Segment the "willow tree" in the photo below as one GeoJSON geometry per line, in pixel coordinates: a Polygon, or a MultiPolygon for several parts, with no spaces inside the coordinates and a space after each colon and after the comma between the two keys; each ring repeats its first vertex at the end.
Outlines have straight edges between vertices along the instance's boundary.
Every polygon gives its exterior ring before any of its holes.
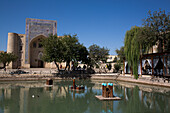
{"type": "Polygon", "coordinates": [[[128,65],[131,67],[133,74],[136,79],[138,78],[138,64],[140,56],[140,42],[138,36],[140,32],[141,28],[139,27],[135,27],[137,26],[133,27],[132,28],[132,29],[126,32],[124,46],[124,51],[127,62],[128,60],[128,65]]]}

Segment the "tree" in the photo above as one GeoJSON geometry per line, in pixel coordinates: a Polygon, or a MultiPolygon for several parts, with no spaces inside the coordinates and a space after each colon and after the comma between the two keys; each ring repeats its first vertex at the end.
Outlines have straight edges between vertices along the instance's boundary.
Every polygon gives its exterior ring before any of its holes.
{"type": "Polygon", "coordinates": [[[89,49],[89,59],[94,61],[89,61],[94,64],[90,64],[93,65],[99,63],[99,61],[106,62],[107,58],[107,55],[109,55],[109,49],[108,49],[104,47],[101,48],[101,47],[95,44],[94,44],[90,46],[89,49]]]}
{"type": "MultiPolygon", "coordinates": [[[[70,62],[72,61],[76,63],[79,61],[83,62],[87,62],[87,58],[88,52],[85,46],[84,46],[78,42],[78,40],[77,35],[72,35],[74,36],[68,35],[64,35],[63,37],[59,37],[56,35],[50,35],[50,36],[42,41],[42,44],[44,48],[44,52],[43,59],[45,62],[54,62],[59,71],[60,70],[59,67],[58,63],[65,62],[66,62],[66,66],[65,71],[66,69],[66,68],[70,66],[70,62]]],[[[68,69],[70,69],[69,67],[68,69]]]]}
{"type": "Polygon", "coordinates": [[[118,73],[117,72],[121,69],[121,67],[119,63],[115,63],[117,64],[114,64],[114,72],[118,73]]]}
{"type": "Polygon", "coordinates": [[[88,57],[87,57],[89,53],[88,52],[87,48],[82,44],[79,44],[77,49],[78,49],[76,56],[76,60],[81,62],[85,64],[89,63],[88,62],[88,57]]]}
{"type": "Polygon", "coordinates": [[[115,56],[113,61],[114,63],[118,61],[118,58],[116,57],[115,56]]]}
{"type": "Polygon", "coordinates": [[[140,56],[140,44],[138,34],[139,36],[140,30],[142,28],[138,27],[134,26],[136,27],[132,27],[131,30],[127,31],[125,36],[124,47],[124,51],[127,62],[128,60],[128,64],[132,69],[133,74],[137,80],[138,76],[138,64],[140,56]]]}
{"type": "Polygon", "coordinates": [[[128,64],[131,68],[134,76],[136,77],[134,78],[138,78],[138,64],[140,56],[141,55],[144,53],[148,53],[148,52],[152,46],[156,44],[157,41],[162,47],[164,52],[165,50],[168,51],[169,51],[170,29],[170,22],[169,15],[166,15],[165,12],[160,10],[159,12],[155,11],[152,15],[151,11],[149,11],[149,15],[147,19],[144,19],[144,24],[143,22],[144,27],[134,27],[130,30],[126,32],[124,48],[125,57],[128,62],[128,64]]]}
{"type": "Polygon", "coordinates": [[[59,65],[57,63],[59,62],[60,64],[63,60],[63,59],[65,52],[66,49],[63,43],[62,42],[62,38],[61,38],[56,35],[50,35],[49,37],[43,40],[42,39],[42,44],[44,49],[43,54],[43,60],[46,62],[54,62],[58,70],[59,70],[59,65]]]}
{"type": "Polygon", "coordinates": [[[125,58],[124,49],[123,45],[120,49],[121,50],[117,49],[115,50],[119,58],[119,62],[122,63],[124,58],[125,58]]]}
{"type": "Polygon", "coordinates": [[[3,68],[7,68],[5,67],[8,66],[10,62],[15,62],[16,61],[18,57],[15,55],[11,53],[9,53],[3,52],[5,53],[0,53],[0,63],[3,63],[3,68]]]}
{"type": "Polygon", "coordinates": [[[110,63],[106,65],[108,66],[107,67],[109,71],[110,71],[112,67],[111,63],[110,63]]]}
{"type": "Polygon", "coordinates": [[[155,45],[155,44],[158,40],[160,45],[161,43],[161,46],[163,50],[163,51],[170,51],[170,50],[168,50],[170,37],[169,33],[170,31],[170,15],[165,13],[164,9],[163,11],[159,10],[159,12],[155,11],[152,14],[150,10],[148,13],[148,18],[144,19],[143,22],[144,20],[143,26],[144,24],[145,29],[143,29],[143,37],[142,35],[143,39],[142,40],[148,41],[151,46],[155,45]]]}
{"type": "Polygon", "coordinates": [[[75,62],[76,63],[79,61],[85,63],[87,63],[87,58],[88,52],[85,46],[82,46],[84,45],[79,43],[77,35],[64,35],[62,39],[62,41],[65,47],[65,51],[63,59],[65,63],[66,61],[66,66],[65,70],[68,66],[68,69],[70,69],[70,65],[69,65],[71,61],[75,62]]]}

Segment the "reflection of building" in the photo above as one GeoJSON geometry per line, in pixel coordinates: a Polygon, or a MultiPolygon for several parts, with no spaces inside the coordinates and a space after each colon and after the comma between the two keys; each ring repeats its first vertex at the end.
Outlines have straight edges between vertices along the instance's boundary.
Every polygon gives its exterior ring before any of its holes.
{"type": "Polygon", "coordinates": [[[47,102],[44,102],[44,98],[48,99],[47,100],[51,99],[52,100],[55,98],[59,99],[68,96],[68,86],[53,86],[51,90],[50,90],[46,88],[51,88],[45,86],[45,83],[41,82],[33,82],[29,83],[29,82],[24,83],[20,82],[22,83],[15,83],[9,84],[3,83],[5,84],[0,84],[0,113],[2,109],[2,113],[9,113],[13,112],[18,113],[30,113],[31,109],[38,103],[36,102],[42,102],[42,100],[45,104],[47,102]],[[36,96],[33,99],[32,95],[36,96]]]}
{"type": "Polygon", "coordinates": [[[113,113],[113,101],[102,101],[102,109],[103,111],[101,112],[108,113],[106,112],[113,113]]]}
{"type": "Polygon", "coordinates": [[[7,52],[9,53],[13,53],[18,56],[18,60],[15,62],[11,63],[8,67],[9,68],[16,68],[20,67],[24,68],[28,68],[32,67],[37,68],[50,68],[54,67],[54,64],[52,63],[47,63],[43,62],[41,58],[43,54],[43,50],[41,42],[42,39],[46,38],[51,34],[55,35],[57,32],[57,21],[49,20],[35,19],[27,18],[26,21],[26,32],[25,34],[9,33],[8,32],[8,37],[7,52]]]}
{"type": "Polygon", "coordinates": [[[29,88],[20,88],[20,93],[18,94],[20,94],[19,98],[21,99],[19,99],[20,111],[19,109],[20,113],[22,113],[27,111],[28,98],[29,94],[28,96],[29,92],[29,88]]]}

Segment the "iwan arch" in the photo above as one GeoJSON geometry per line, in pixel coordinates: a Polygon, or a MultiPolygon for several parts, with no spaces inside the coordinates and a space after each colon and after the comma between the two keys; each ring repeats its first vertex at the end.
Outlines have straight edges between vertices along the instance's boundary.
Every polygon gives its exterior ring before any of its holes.
{"type": "Polygon", "coordinates": [[[8,34],[7,52],[9,53],[13,53],[18,56],[18,58],[16,62],[13,62],[9,64],[8,68],[55,68],[55,67],[54,63],[47,63],[42,61],[43,52],[43,48],[40,42],[44,38],[46,38],[51,34],[55,35],[57,32],[57,21],[50,20],[46,20],[38,19],[27,18],[26,21],[26,30],[25,34],[9,33],[8,34]]]}

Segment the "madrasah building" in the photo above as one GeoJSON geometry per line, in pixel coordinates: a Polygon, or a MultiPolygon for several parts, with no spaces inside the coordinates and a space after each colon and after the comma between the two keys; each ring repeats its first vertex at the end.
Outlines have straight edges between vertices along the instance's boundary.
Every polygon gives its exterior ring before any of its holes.
{"type": "Polygon", "coordinates": [[[16,62],[11,62],[7,68],[46,68],[53,68],[57,67],[53,64],[55,63],[47,63],[42,61],[44,60],[41,59],[43,55],[43,48],[40,42],[41,42],[41,39],[46,38],[50,35],[48,34],[53,34],[53,35],[57,34],[57,21],[51,20],[34,19],[30,18],[26,18],[26,25],[25,34],[9,33],[8,33],[7,52],[8,53],[12,53],[19,57],[18,58],[16,62]]]}

